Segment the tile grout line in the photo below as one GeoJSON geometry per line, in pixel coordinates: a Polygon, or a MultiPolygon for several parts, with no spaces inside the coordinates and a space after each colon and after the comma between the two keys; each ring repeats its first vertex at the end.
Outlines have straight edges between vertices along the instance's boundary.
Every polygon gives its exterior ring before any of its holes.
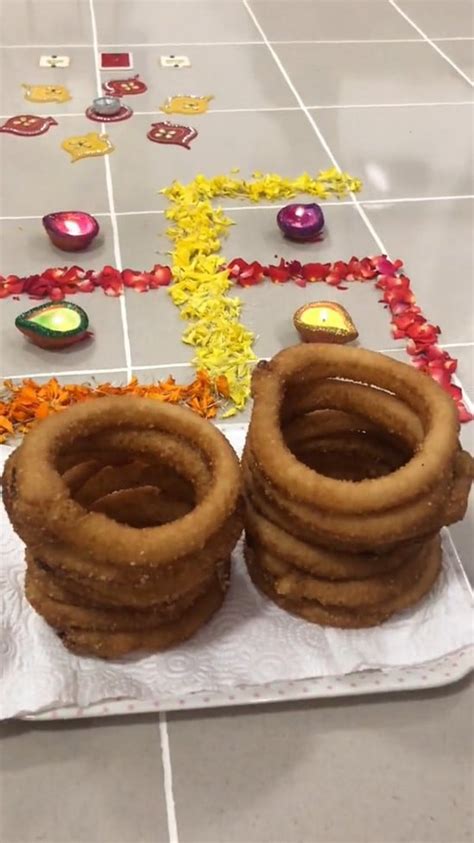
{"type": "MultiPolygon", "coordinates": [[[[268,40],[264,31],[258,20],[256,15],[250,6],[248,0],[241,0],[249,15],[265,42],[270,53],[303,112],[306,116],[315,133],[334,167],[341,171],[341,168],[327,142],[300,95],[278,55],[268,40]]],[[[354,193],[349,194],[354,205],[369,231],[383,254],[388,254],[384,245],[362,207],[360,206],[354,193]]]]}
{"type": "MultiPolygon", "coordinates": [[[[255,45],[266,46],[264,40],[234,41],[216,41],[212,42],[198,41],[186,42],[176,41],[166,42],[104,43],[98,43],[98,48],[149,48],[171,46],[203,46],[207,47],[218,46],[248,46],[255,45]]],[[[297,40],[275,39],[269,41],[269,43],[280,45],[321,44],[335,45],[340,44],[415,43],[425,42],[426,37],[413,38],[377,39],[301,39],[297,40]]],[[[11,44],[0,45],[0,50],[23,49],[43,49],[60,47],[62,49],[92,49],[93,45],[86,42],[75,44],[11,44]]],[[[435,42],[458,41],[474,41],[474,36],[440,36],[432,39],[435,42]]]]}
{"type": "Polygon", "coordinates": [[[177,824],[176,809],[173,790],[172,766],[171,759],[168,728],[166,712],[159,712],[159,727],[161,747],[162,764],[164,780],[164,788],[167,818],[169,843],[179,843],[177,824]]]}
{"type": "Polygon", "coordinates": [[[428,44],[463,78],[474,88],[474,83],[456,64],[419,26],[413,21],[394,0],[388,0],[388,2],[419,34],[426,42],[428,44]]]}
{"type": "MultiPolygon", "coordinates": [[[[383,108],[390,108],[445,107],[474,105],[474,100],[452,100],[450,101],[432,101],[384,103],[345,103],[310,105],[304,106],[309,110],[335,110],[383,108]]],[[[285,107],[247,107],[220,109],[210,109],[206,114],[211,115],[216,115],[232,113],[256,113],[279,112],[293,112],[302,110],[300,106],[287,106],[285,107]]],[[[62,113],[55,113],[54,117],[59,119],[84,117],[84,112],[66,112],[62,113]]],[[[158,109],[147,111],[134,111],[134,116],[161,116],[162,112],[158,109]]],[[[8,120],[12,114],[7,115],[0,115],[0,120],[8,120]]],[[[101,125],[105,127],[106,123],[101,125]]]]}
{"type": "MultiPolygon", "coordinates": [[[[122,264],[119,233],[115,207],[113,185],[110,163],[108,155],[104,155],[104,160],[106,184],[113,238],[114,256],[116,268],[122,270],[122,264]]],[[[125,359],[128,382],[132,377],[132,358],[126,304],[125,292],[120,298],[119,304],[121,317],[125,359]]],[[[102,90],[98,56],[97,35],[97,29],[94,5],[94,0],[89,0],[89,4],[93,41],[93,48],[97,93],[100,97],[102,90]]],[[[100,135],[106,135],[106,124],[101,123],[100,135]]]]}
{"type": "MultiPolygon", "coordinates": [[[[107,374],[126,374],[126,370],[123,366],[118,368],[109,368],[85,370],[70,370],[54,372],[39,372],[24,374],[15,374],[2,376],[2,380],[17,380],[41,378],[83,376],[93,376],[107,374]]],[[[193,369],[192,363],[188,362],[172,362],[161,364],[150,364],[134,366],[134,372],[145,371],[150,371],[160,369],[193,369]]],[[[445,343],[438,343],[441,349],[454,349],[474,348],[474,341],[471,342],[445,343]]],[[[378,353],[385,354],[391,354],[395,352],[403,352],[406,350],[402,347],[395,346],[390,348],[375,349],[378,353]]],[[[262,356],[257,360],[265,360],[270,358],[262,356]]]]}
{"type": "MultiPolygon", "coordinates": [[[[249,4],[249,0],[241,0],[253,22],[264,40],[272,56],[296,99],[314,130],[316,135],[329,157],[335,167],[339,170],[341,169],[329,145],[314,119],[305,105],[300,94],[292,81],[290,76],[284,66],[277,53],[267,39],[265,32],[256,15],[249,4]]],[[[388,251],[383,242],[358,199],[355,193],[351,191],[350,195],[355,207],[382,253],[387,255],[388,251]]],[[[458,379],[458,383],[463,392],[465,391],[460,379],[458,379]]],[[[388,2],[395,6],[394,0],[388,0],[388,2]]],[[[424,35],[420,29],[420,34],[424,35]]]]}
{"type": "MultiPolygon", "coordinates": [[[[16,379],[26,379],[75,376],[91,376],[118,373],[127,373],[126,367],[122,366],[123,367],[111,368],[76,370],[67,370],[56,372],[42,372],[5,376],[1,379],[7,380],[16,379]]],[[[157,369],[182,368],[194,368],[190,362],[171,363],[138,365],[133,367],[133,372],[142,371],[149,371],[157,369]]]]}
{"type": "MultiPolygon", "coordinates": [[[[416,197],[396,197],[365,199],[361,201],[361,205],[395,204],[470,200],[474,199],[474,194],[460,194],[458,195],[451,195],[416,197]]],[[[232,206],[222,205],[223,210],[232,212],[268,210],[279,209],[282,205],[276,202],[268,205],[263,204],[241,205],[232,206]]],[[[161,215],[165,213],[165,209],[149,209],[147,210],[115,211],[115,217],[149,215],[161,215]]],[[[10,216],[0,216],[0,221],[17,221],[42,219],[42,215],[10,216]]],[[[353,200],[324,200],[324,207],[354,206],[353,200]]],[[[94,216],[99,218],[112,216],[110,212],[94,212],[94,216]]]]}

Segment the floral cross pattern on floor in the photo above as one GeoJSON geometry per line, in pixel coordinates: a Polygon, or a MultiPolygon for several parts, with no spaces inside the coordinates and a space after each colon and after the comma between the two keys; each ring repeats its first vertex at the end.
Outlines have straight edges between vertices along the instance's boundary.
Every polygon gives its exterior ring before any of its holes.
{"type": "MultiPolygon", "coordinates": [[[[181,339],[195,349],[193,364],[198,373],[197,380],[188,388],[195,399],[196,383],[201,386],[202,400],[189,405],[187,387],[179,387],[180,398],[203,416],[214,417],[219,406],[222,418],[231,417],[244,408],[250,394],[251,372],[257,358],[253,350],[255,335],[240,321],[243,301],[228,294],[234,286],[251,287],[267,281],[277,284],[293,283],[304,288],[307,284],[322,283],[344,291],[346,284],[374,282],[376,289],[381,291],[380,301],[389,312],[393,338],[406,340],[406,351],[416,367],[436,380],[455,400],[461,423],[471,421],[473,417],[455,380],[457,361],[438,345],[441,328],[429,322],[418,305],[401,259],[391,260],[385,255],[336,261],[331,263],[288,261],[282,257],[278,264],[265,266],[259,262],[236,258],[230,261],[220,254],[222,240],[233,222],[221,208],[212,206],[213,199],[231,198],[275,202],[306,194],[323,200],[333,196],[341,198],[362,188],[360,180],[332,168],[313,177],[305,173],[294,179],[286,179],[276,174],[255,173],[249,182],[229,176],[217,176],[209,179],[200,174],[187,185],[176,182],[162,191],[172,205],[164,214],[171,223],[166,233],[172,243],[170,266],[155,265],[150,271],[120,270],[107,265],[100,271],[82,269],[77,266],[45,269],[40,273],[22,278],[15,275],[0,277],[0,298],[27,294],[30,298],[60,300],[67,295],[101,289],[107,296],[120,296],[126,288],[147,292],[164,286],[188,325],[181,339]]],[[[0,436],[7,437],[19,427],[18,419],[10,417],[12,399],[18,407],[18,393],[14,392],[3,404],[0,420],[0,436]]],[[[82,389],[71,384],[66,404],[109,393],[110,385],[82,389]]],[[[42,396],[30,422],[46,413],[46,399],[42,396]]],[[[158,386],[161,400],[170,400],[179,392],[158,386]]],[[[142,387],[134,382],[123,389],[138,392],[142,387]]],[[[61,409],[61,402],[50,401],[50,408],[61,409]]],[[[37,387],[28,381],[27,389],[37,387]]]]}

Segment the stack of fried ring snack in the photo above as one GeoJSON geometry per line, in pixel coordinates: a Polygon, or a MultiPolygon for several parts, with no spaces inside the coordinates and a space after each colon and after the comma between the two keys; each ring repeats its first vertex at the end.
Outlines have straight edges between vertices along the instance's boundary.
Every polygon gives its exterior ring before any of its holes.
{"type": "Polygon", "coordinates": [[[381,623],[392,614],[415,604],[432,588],[441,566],[439,529],[464,517],[472,477],[472,458],[459,446],[457,412],[452,399],[430,378],[412,367],[377,353],[333,345],[307,344],[284,350],[269,362],[261,362],[254,371],[252,386],[254,406],[243,459],[246,542],[246,559],[249,572],[256,586],[282,608],[309,621],[323,625],[350,628],[368,627],[381,623]]]}
{"type": "Polygon", "coordinates": [[[26,544],[26,597],[35,610],[57,631],[66,647],[78,654],[114,658],[136,650],[160,651],[192,636],[221,606],[229,583],[230,555],[242,529],[241,477],[238,459],[225,438],[216,428],[187,409],[141,398],[112,397],[81,403],[38,424],[8,460],[3,479],[5,506],[14,528],[26,544]]]}

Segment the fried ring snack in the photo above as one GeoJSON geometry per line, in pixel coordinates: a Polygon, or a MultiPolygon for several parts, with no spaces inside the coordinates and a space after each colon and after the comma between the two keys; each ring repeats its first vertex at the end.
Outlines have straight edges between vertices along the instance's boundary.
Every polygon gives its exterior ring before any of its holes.
{"type": "Polygon", "coordinates": [[[92,511],[101,512],[121,523],[127,524],[134,527],[149,527],[169,523],[182,517],[192,509],[192,503],[188,501],[171,499],[163,494],[161,490],[154,486],[141,486],[131,488],[127,487],[110,493],[89,504],[92,511]]]}
{"type": "Polygon", "coordinates": [[[106,659],[116,659],[134,651],[159,652],[176,645],[192,637],[204,624],[208,622],[221,606],[225,597],[226,587],[218,579],[179,619],[164,623],[155,629],[136,632],[97,632],[74,629],[67,629],[60,632],[61,641],[69,650],[78,655],[94,656],[106,659]]]}
{"type": "Polygon", "coordinates": [[[424,547],[424,562],[420,576],[413,579],[408,590],[373,609],[353,611],[339,607],[327,606],[312,600],[292,600],[279,594],[275,588],[274,578],[262,569],[253,550],[247,547],[245,551],[247,567],[251,578],[257,588],[269,597],[283,609],[310,622],[326,626],[355,629],[378,625],[395,613],[405,610],[420,601],[432,587],[438,575],[441,565],[441,551],[439,539],[434,539],[424,547]]]}
{"type": "MultiPolygon", "coordinates": [[[[137,566],[160,566],[168,564],[182,555],[198,551],[212,535],[215,528],[235,506],[240,492],[240,477],[237,459],[226,439],[218,430],[190,411],[146,399],[136,399],[128,396],[105,398],[95,402],[85,402],[47,419],[21,445],[14,480],[15,492],[12,503],[12,517],[17,530],[24,521],[29,522],[37,529],[43,529],[43,513],[50,512],[49,524],[54,523],[54,531],[58,540],[67,542],[99,561],[128,566],[131,555],[135,555],[137,566]],[[113,521],[100,513],[91,513],[69,497],[66,486],[53,464],[56,454],[66,449],[85,425],[91,434],[105,432],[112,418],[116,428],[143,431],[153,429],[160,432],[156,447],[162,434],[182,438],[182,444],[189,444],[205,457],[212,470],[214,481],[209,483],[208,492],[189,514],[179,520],[179,530],[176,524],[139,530],[113,521]]],[[[167,459],[171,467],[181,468],[180,456],[171,447],[161,449],[161,459],[167,459]]]]}
{"type": "Polygon", "coordinates": [[[215,573],[197,589],[173,602],[161,604],[151,611],[143,611],[123,607],[117,608],[86,605],[52,579],[34,563],[28,564],[25,580],[25,596],[32,607],[54,628],[60,630],[71,629],[82,629],[97,632],[137,632],[158,628],[161,624],[180,618],[216,580],[215,573]]]}
{"type": "Polygon", "coordinates": [[[272,555],[260,545],[251,544],[261,567],[273,576],[275,592],[292,600],[315,600],[325,606],[342,607],[349,609],[370,609],[399,596],[408,589],[412,582],[420,576],[425,566],[425,545],[421,545],[413,557],[388,572],[361,579],[347,579],[335,582],[310,575],[304,575],[291,565],[276,556],[272,555]]]}
{"type": "Polygon", "coordinates": [[[242,529],[242,503],[239,461],[227,441],[216,428],[187,410],[149,400],[122,398],[83,403],[41,423],[7,461],[3,478],[5,507],[13,525],[27,544],[25,594],[33,608],[59,633],[67,647],[84,654],[115,658],[136,649],[159,650],[190,637],[221,605],[229,582],[230,555],[242,529]]]}
{"type": "Polygon", "coordinates": [[[194,587],[206,577],[220,561],[228,557],[242,532],[242,521],[240,513],[234,513],[215,535],[212,539],[210,545],[197,554],[183,557],[179,563],[158,569],[154,568],[146,569],[134,567],[129,571],[109,565],[98,567],[95,563],[82,559],[63,545],[50,544],[30,547],[35,559],[69,581],[67,587],[76,590],[78,585],[82,593],[90,593],[95,595],[95,599],[102,597],[130,607],[150,607],[164,601],[176,599],[183,591],[194,587]]]}
{"type": "MultiPolygon", "coordinates": [[[[344,514],[362,514],[408,503],[434,486],[442,474],[450,471],[454,451],[456,447],[459,424],[453,400],[432,380],[404,364],[374,352],[332,345],[306,344],[282,351],[269,362],[264,361],[257,365],[252,379],[253,409],[248,438],[251,450],[258,446],[258,460],[263,472],[277,486],[284,489],[289,487],[298,501],[344,514]],[[424,438],[410,461],[389,476],[363,481],[355,485],[316,474],[298,462],[285,445],[279,423],[281,408],[287,384],[293,377],[302,388],[309,369],[312,381],[330,378],[343,378],[391,391],[418,414],[424,430],[424,438]]],[[[350,411],[358,411],[351,405],[350,411]]]]}
{"type": "Polygon", "coordinates": [[[344,347],[309,344],[285,350],[255,368],[252,381],[254,407],[242,461],[245,503],[246,555],[250,575],[260,589],[281,607],[315,623],[354,628],[374,625],[419,600],[431,587],[439,570],[439,529],[463,516],[473,475],[473,459],[459,447],[459,425],[453,402],[434,381],[412,368],[375,353],[344,347]]]}
{"type": "Polygon", "coordinates": [[[260,504],[251,497],[246,509],[245,521],[247,537],[254,540],[272,554],[284,560],[289,559],[294,567],[306,573],[332,580],[363,579],[392,571],[413,557],[420,548],[420,544],[405,544],[381,555],[371,554],[358,554],[341,551],[331,551],[326,548],[309,544],[299,539],[272,521],[270,508],[265,512],[260,512],[260,504]]]}
{"type": "MultiPolygon", "coordinates": [[[[296,502],[284,494],[259,474],[255,463],[251,463],[248,454],[243,466],[245,482],[259,493],[265,495],[278,510],[290,518],[298,529],[303,530],[321,544],[330,547],[346,548],[351,547],[363,552],[393,544],[402,540],[413,540],[430,532],[434,532],[442,526],[447,496],[451,493],[452,479],[444,485],[439,485],[429,494],[417,499],[408,508],[402,507],[385,511],[377,511],[362,518],[355,515],[345,515],[335,514],[296,502]]],[[[345,483],[349,481],[337,480],[333,482],[345,483]]],[[[377,482],[385,478],[377,478],[377,482]]]]}

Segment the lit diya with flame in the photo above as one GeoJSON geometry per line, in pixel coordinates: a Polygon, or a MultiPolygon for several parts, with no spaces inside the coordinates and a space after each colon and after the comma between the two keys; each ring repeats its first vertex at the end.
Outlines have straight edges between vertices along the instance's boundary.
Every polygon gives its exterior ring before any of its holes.
{"type": "Polygon", "coordinates": [[[280,209],[277,215],[277,223],[281,231],[285,237],[293,241],[308,242],[313,241],[319,238],[323,230],[325,223],[324,216],[321,207],[315,203],[309,203],[305,204],[290,204],[280,209]]]}
{"type": "Polygon", "coordinates": [[[348,312],[339,303],[322,301],[305,304],[296,311],[293,317],[293,321],[302,341],[345,344],[357,340],[358,332],[348,312]]]}
{"type": "Polygon", "coordinates": [[[78,251],[87,248],[99,232],[99,225],[96,219],[91,215],[85,212],[75,211],[65,211],[52,213],[45,216],[42,221],[45,229],[52,243],[58,248],[64,251],[78,251]]]}
{"type": "Polygon", "coordinates": [[[19,315],[15,321],[16,328],[33,343],[41,348],[52,350],[62,349],[80,342],[91,336],[89,329],[89,319],[87,313],[79,306],[67,301],[56,302],[50,302],[33,308],[19,315]]]}

